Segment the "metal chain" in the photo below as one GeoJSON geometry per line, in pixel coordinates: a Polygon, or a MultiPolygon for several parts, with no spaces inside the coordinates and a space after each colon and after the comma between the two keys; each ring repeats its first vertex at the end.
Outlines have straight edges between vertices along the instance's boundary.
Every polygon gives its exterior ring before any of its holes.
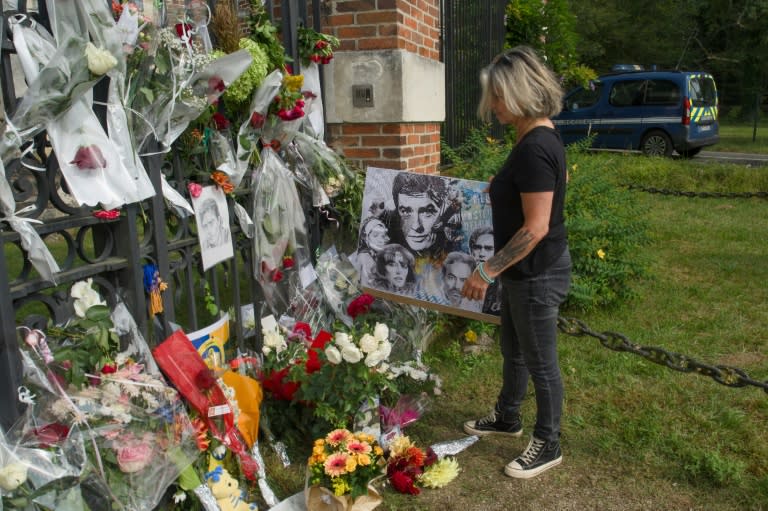
{"type": "Polygon", "coordinates": [[[768,381],[762,382],[750,378],[743,369],[725,365],[711,365],[700,362],[685,355],[672,352],[656,347],[639,345],[630,341],[625,335],[614,332],[596,332],[590,329],[583,321],[573,318],[560,317],[558,319],[558,328],[564,333],[574,336],[589,336],[598,339],[602,345],[612,350],[632,353],[640,356],[650,361],[677,371],[688,373],[694,372],[701,375],[710,377],[718,383],[730,387],[744,387],[749,385],[761,388],[768,394],[768,381]]]}
{"type": "Polygon", "coordinates": [[[704,198],[768,198],[768,191],[748,192],[693,192],[651,187],[634,184],[627,185],[629,190],[638,190],[650,193],[678,196],[704,198]]]}

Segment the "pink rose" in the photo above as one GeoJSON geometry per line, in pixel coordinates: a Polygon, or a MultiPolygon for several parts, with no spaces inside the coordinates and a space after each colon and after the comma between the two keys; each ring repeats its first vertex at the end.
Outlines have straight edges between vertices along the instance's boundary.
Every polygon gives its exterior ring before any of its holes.
{"type": "Polygon", "coordinates": [[[94,217],[105,220],[110,220],[118,218],[120,215],[120,209],[113,209],[111,210],[97,210],[92,213],[94,217]]]}
{"type": "Polygon", "coordinates": [[[131,473],[140,471],[148,465],[152,459],[153,455],[153,451],[149,443],[136,440],[131,440],[121,445],[116,449],[118,466],[123,473],[131,473]]]}
{"type": "Polygon", "coordinates": [[[80,169],[94,169],[105,168],[107,163],[99,147],[95,145],[88,146],[83,146],[79,147],[73,160],[68,163],[73,164],[80,169]]]}
{"type": "Polygon", "coordinates": [[[196,183],[190,183],[188,184],[188,188],[190,195],[194,198],[195,198],[199,197],[202,192],[202,187],[200,184],[196,183]]]}

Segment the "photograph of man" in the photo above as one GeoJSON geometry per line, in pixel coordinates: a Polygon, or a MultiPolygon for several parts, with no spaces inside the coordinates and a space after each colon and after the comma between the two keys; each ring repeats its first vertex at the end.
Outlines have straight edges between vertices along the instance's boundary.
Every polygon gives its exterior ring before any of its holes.
{"type": "Polygon", "coordinates": [[[443,291],[447,304],[455,307],[476,312],[480,312],[482,308],[482,301],[478,300],[467,300],[462,297],[462,290],[465,282],[473,272],[476,265],[475,259],[470,255],[463,252],[451,252],[446,257],[443,263],[442,271],[443,291]]]}
{"type": "MultiPolygon", "coordinates": [[[[392,196],[396,210],[389,224],[390,240],[408,248],[415,257],[431,257],[439,259],[441,255],[451,250],[455,240],[449,240],[446,235],[446,231],[451,221],[455,223],[455,216],[460,217],[460,206],[449,200],[449,190],[444,179],[435,176],[402,172],[396,175],[392,184],[392,196]]],[[[456,229],[456,225],[450,225],[451,229],[456,229]]]]}
{"type": "Polygon", "coordinates": [[[222,190],[216,186],[205,186],[199,196],[192,199],[196,219],[198,236],[204,270],[208,269],[217,263],[233,257],[234,253],[229,224],[229,216],[227,207],[226,196],[222,190]]]}
{"type": "Polygon", "coordinates": [[[395,293],[409,295],[413,293],[414,287],[416,280],[414,268],[414,257],[406,248],[398,244],[388,244],[379,251],[376,258],[375,274],[372,283],[375,288],[395,293]]]}
{"type": "Polygon", "coordinates": [[[225,224],[215,198],[208,198],[201,204],[198,216],[198,224],[200,228],[200,236],[204,247],[209,248],[216,248],[228,242],[229,242],[229,229],[225,224]]]}
{"type": "MultiPolygon", "coordinates": [[[[494,247],[493,228],[490,226],[481,226],[472,231],[469,240],[469,245],[470,253],[474,259],[476,264],[487,261],[490,257],[494,255],[494,247]]],[[[500,288],[500,279],[496,279],[488,288],[486,292],[482,308],[483,313],[498,315],[500,312],[501,301],[500,288]]]]}

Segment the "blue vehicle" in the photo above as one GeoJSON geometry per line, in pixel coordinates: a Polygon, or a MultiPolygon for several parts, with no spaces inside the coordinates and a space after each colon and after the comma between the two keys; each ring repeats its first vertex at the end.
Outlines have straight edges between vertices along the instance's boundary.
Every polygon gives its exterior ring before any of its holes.
{"type": "Polygon", "coordinates": [[[594,134],[592,148],[638,150],[647,155],[672,156],[673,150],[685,157],[692,157],[706,147],[719,142],[718,99],[715,81],[710,74],[702,72],[666,71],[647,71],[641,70],[604,75],[591,82],[589,87],[579,87],[566,94],[562,112],[552,120],[567,145],[594,134]]]}

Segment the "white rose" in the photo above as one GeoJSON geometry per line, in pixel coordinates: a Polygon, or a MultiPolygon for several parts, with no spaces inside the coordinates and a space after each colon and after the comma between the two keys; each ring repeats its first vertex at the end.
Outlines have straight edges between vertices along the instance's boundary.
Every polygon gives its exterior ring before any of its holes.
{"type": "Polygon", "coordinates": [[[92,279],[88,279],[86,282],[81,281],[73,285],[70,294],[76,299],[73,305],[76,314],[80,317],[85,317],[87,310],[91,307],[97,305],[106,305],[106,302],[102,300],[99,294],[93,289],[90,286],[92,279]],[[78,284],[83,284],[85,285],[78,286],[78,284]]]}
{"type": "Polygon", "coordinates": [[[268,356],[272,350],[271,349],[269,346],[264,345],[262,348],[262,353],[266,356],[268,356]]]}
{"type": "Polygon", "coordinates": [[[70,294],[73,298],[80,299],[84,297],[86,290],[91,290],[92,286],[93,278],[89,278],[83,281],[79,281],[72,285],[70,292],[70,294]]]}
{"type": "Polygon", "coordinates": [[[351,339],[349,335],[347,333],[343,332],[336,332],[335,335],[334,341],[338,346],[343,347],[347,345],[351,344],[351,339]]]}
{"type": "Polygon", "coordinates": [[[353,345],[349,345],[342,348],[342,352],[341,353],[344,361],[348,362],[353,364],[358,362],[362,359],[363,355],[361,351],[357,347],[353,345]]]}
{"type": "Polygon", "coordinates": [[[287,348],[287,344],[283,337],[278,332],[274,331],[263,331],[264,339],[264,346],[270,348],[275,349],[278,354],[287,348]]]}
{"type": "Polygon", "coordinates": [[[383,354],[381,351],[375,350],[367,355],[365,362],[366,367],[374,367],[384,360],[383,354]]]}
{"type": "Polygon", "coordinates": [[[13,491],[23,484],[27,479],[27,466],[18,462],[13,462],[0,469],[0,487],[7,491],[13,491]]]}
{"type": "Polygon", "coordinates": [[[379,340],[371,334],[366,333],[361,337],[360,342],[360,348],[363,352],[368,354],[378,349],[379,344],[379,340]]]}
{"type": "Polygon", "coordinates": [[[342,354],[335,346],[329,345],[325,350],[325,354],[328,361],[329,362],[334,365],[338,365],[342,360],[342,354]]]}
{"type": "Polygon", "coordinates": [[[86,46],[85,53],[88,63],[88,67],[91,72],[96,75],[103,75],[118,64],[117,59],[107,50],[96,46],[89,42],[86,46]]]}
{"type": "Polygon", "coordinates": [[[391,353],[392,348],[392,344],[388,341],[384,341],[379,344],[377,351],[381,352],[382,354],[382,359],[384,360],[388,359],[391,353]]]}
{"type": "Polygon", "coordinates": [[[377,340],[382,341],[387,341],[389,334],[389,329],[387,325],[382,323],[376,323],[374,330],[374,336],[377,340]]]}

